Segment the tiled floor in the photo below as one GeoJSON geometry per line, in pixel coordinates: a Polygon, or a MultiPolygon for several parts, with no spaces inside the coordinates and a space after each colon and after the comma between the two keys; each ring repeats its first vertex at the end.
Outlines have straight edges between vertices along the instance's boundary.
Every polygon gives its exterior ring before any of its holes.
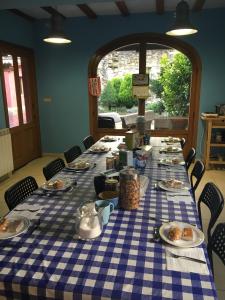
{"type": "MultiPolygon", "coordinates": [[[[7,213],[8,211],[7,207],[4,200],[4,191],[14,183],[28,175],[32,175],[37,181],[40,186],[44,181],[44,177],[42,171],[42,169],[47,163],[55,158],[54,156],[45,156],[31,162],[24,167],[14,172],[12,176],[4,181],[0,182],[0,214],[1,216],[7,213]]],[[[219,188],[225,197],[225,170],[208,170],[204,175],[199,187],[197,191],[197,200],[206,182],[213,181],[219,188]]],[[[216,288],[217,286],[219,300],[225,300],[225,267],[215,255],[214,260],[215,278],[216,288]]],[[[207,227],[209,217],[209,213],[208,209],[203,207],[203,222],[204,232],[207,227]]],[[[218,222],[225,222],[225,207],[222,213],[219,218],[218,222]]]]}

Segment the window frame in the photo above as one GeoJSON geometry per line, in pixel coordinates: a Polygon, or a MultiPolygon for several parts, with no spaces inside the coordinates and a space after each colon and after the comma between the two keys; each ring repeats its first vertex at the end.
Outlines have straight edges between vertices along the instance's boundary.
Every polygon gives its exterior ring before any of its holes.
{"type": "MultiPolygon", "coordinates": [[[[135,34],[121,37],[110,42],[97,50],[95,54],[90,58],[88,69],[88,76],[89,78],[97,76],[98,65],[102,58],[110,52],[130,44],[140,43],[141,47],[139,62],[139,69],[140,73],[145,73],[146,69],[146,49],[145,44],[150,43],[161,44],[175,49],[183,53],[190,59],[192,66],[192,77],[190,91],[190,100],[189,123],[188,130],[166,130],[166,135],[170,135],[181,136],[187,138],[189,135],[189,147],[195,147],[197,140],[197,134],[199,114],[200,83],[201,81],[201,60],[196,50],[189,44],[179,39],[162,34],[152,33],[143,33],[139,34],[135,34]]],[[[114,135],[124,135],[127,129],[110,129],[98,128],[97,119],[98,114],[97,101],[97,97],[89,94],[89,117],[90,133],[97,139],[107,134],[114,135]]],[[[165,130],[151,130],[150,134],[153,136],[165,136],[165,130]]],[[[145,100],[139,100],[139,114],[143,115],[145,108],[145,100]]]]}

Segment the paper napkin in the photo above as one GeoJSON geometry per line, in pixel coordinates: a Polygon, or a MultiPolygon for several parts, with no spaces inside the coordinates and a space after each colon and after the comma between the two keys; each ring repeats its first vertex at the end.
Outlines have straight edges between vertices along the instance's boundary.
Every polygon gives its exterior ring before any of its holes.
{"type": "Polygon", "coordinates": [[[38,215],[41,211],[43,207],[37,204],[32,204],[22,203],[24,204],[20,204],[15,207],[14,210],[11,211],[9,215],[12,216],[22,216],[27,218],[31,220],[36,219],[37,213],[38,215]]]}
{"type": "Polygon", "coordinates": [[[175,258],[170,255],[166,250],[167,249],[173,253],[178,255],[182,255],[199,259],[206,261],[205,255],[204,254],[203,249],[199,248],[186,248],[184,249],[171,247],[167,246],[165,250],[166,256],[166,264],[167,270],[171,270],[176,271],[185,272],[189,273],[192,272],[200,274],[207,275],[209,274],[209,272],[207,264],[204,264],[189,260],[182,258],[175,258]]]}
{"type": "Polygon", "coordinates": [[[193,200],[189,192],[187,194],[185,191],[183,192],[179,194],[180,193],[175,193],[167,192],[166,195],[168,201],[179,202],[186,202],[184,203],[189,204],[193,203],[193,200]]]}

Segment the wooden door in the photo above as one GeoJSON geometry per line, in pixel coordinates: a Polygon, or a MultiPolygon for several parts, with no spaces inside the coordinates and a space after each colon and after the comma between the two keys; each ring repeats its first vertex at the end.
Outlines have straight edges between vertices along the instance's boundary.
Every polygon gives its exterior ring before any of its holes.
{"type": "Polygon", "coordinates": [[[31,49],[24,48],[4,43],[0,43],[1,67],[1,71],[2,87],[4,100],[6,120],[7,125],[10,129],[12,140],[14,166],[15,170],[41,155],[40,135],[38,109],[36,87],[34,57],[31,49]]]}

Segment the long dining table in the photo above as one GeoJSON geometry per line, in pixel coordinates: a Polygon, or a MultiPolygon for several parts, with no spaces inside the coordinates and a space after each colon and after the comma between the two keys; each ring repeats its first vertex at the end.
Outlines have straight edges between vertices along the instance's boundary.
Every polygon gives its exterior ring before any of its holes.
{"type": "MultiPolygon", "coordinates": [[[[205,273],[199,273],[198,264],[190,271],[184,270],[168,269],[168,262],[166,258],[167,243],[154,239],[154,229],[163,223],[162,219],[179,221],[200,226],[196,205],[191,194],[182,201],[182,195],[176,200],[168,197],[168,192],[156,187],[159,180],[171,178],[175,178],[188,183],[189,179],[185,166],[175,168],[159,165],[159,159],[169,156],[160,151],[165,144],[162,139],[151,137],[152,151],[145,168],[140,172],[149,178],[149,183],[145,194],[141,197],[139,208],[135,210],[114,209],[110,217],[109,223],[105,225],[100,236],[95,239],[86,241],[78,239],[75,234],[75,217],[77,208],[84,202],[96,199],[93,178],[106,170],[105,158],[110,153],[94,154],[87,150],[78,159],[83,158],[93,163],[95,167],[83,172],[75,172],[65,168],[55,176],[76,182],[72,189],[48,194],[41,187],[25,200],[27,204],[41,207],[27,231],[22,234],[7,240],[0,240],[0,299],[21,299],[25,300],[34,299],[63,299],[67,300],[78,299],[132,299],[136,300],[147,299],[208,299],[217,299],[217,294],[208,258],[205,241],[197,247],[202,251],[207,263],[205,273]]],[[[116,141],[104,143],[114,151],[122,141],[122,137],[116,137],[116,141]]],[[[183,158],[183,153],[178,153],[177,157],[183,158]]],[[[14,213],[19,215],[19,211],[12,211],[9,215],[14,213]]]]}

